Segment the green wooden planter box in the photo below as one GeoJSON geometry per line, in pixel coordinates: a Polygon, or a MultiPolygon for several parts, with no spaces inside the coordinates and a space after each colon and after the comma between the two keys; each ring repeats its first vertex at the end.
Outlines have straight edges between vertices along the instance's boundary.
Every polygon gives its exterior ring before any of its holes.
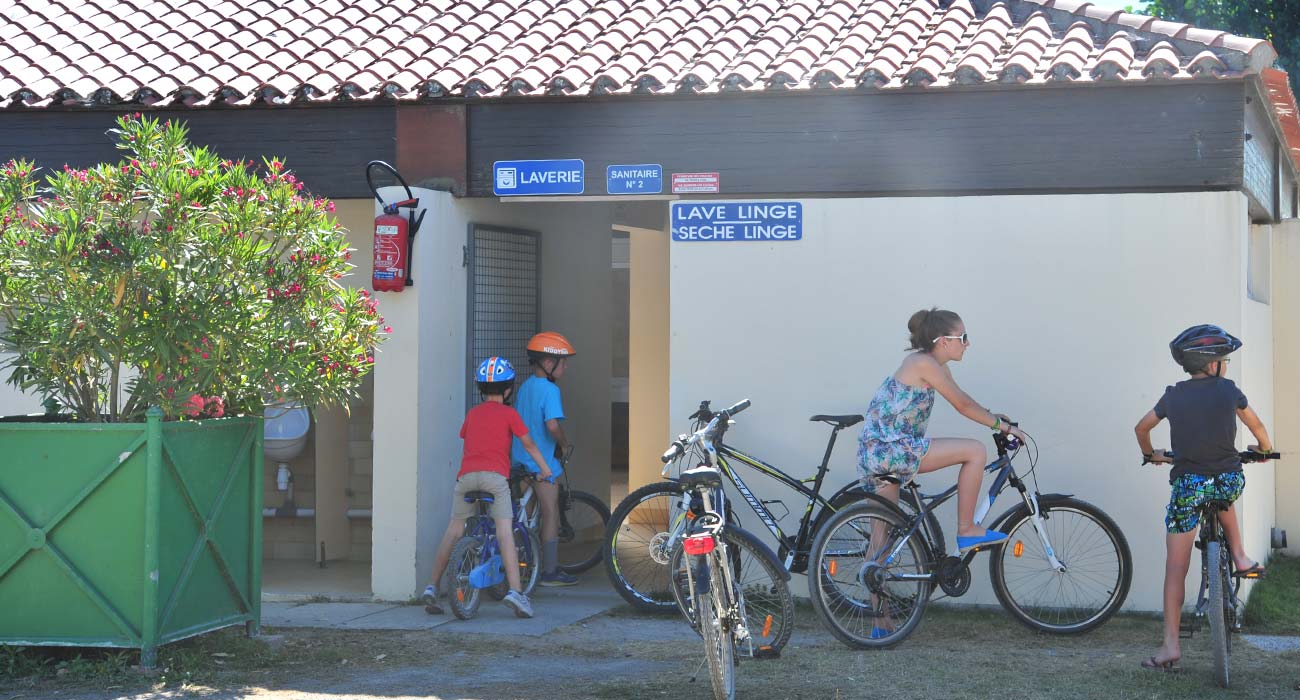
{"type": "Polygon", "coordinates": [[[155,408],[146,423],[108,424],[0,422],[0,644],[140,648],[143,667],[154,666],[157,646],[241,622],[255,635],[260,622],[263,431],[261,417],[163,423],[155,408]]]}

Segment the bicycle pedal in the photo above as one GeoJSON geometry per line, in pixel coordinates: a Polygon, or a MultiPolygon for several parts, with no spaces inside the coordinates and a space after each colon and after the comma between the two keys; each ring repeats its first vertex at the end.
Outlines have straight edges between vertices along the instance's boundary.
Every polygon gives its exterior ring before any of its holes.
{"type": "Polygon", "coordinates": [[[1193,639],[1195,634],[1199,629],[1200,625],[1196,622],[1185,622],[1180,624],[1179,633],[1179,639],[1193,639]]]}
{"type": "Polygon", "coordinates": [[[754,650],[753,655],[753,659],[775,659],[780,658],[780,649],[776,649],[769,645],[765,645],[754,650]]]}

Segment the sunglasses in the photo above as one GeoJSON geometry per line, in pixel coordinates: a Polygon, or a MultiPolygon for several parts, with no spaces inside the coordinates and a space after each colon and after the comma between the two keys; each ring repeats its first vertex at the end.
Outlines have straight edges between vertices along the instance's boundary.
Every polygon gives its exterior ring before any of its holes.
{"type": "Polygon", "coordinates": [[[937,343],[941,339],[959,339],[963,345],[967,346],[970,344],[969,340],[969,336],[967,332],[964,332],[960,335],[946,335],[935,338],[932,342],[937,343]]]}

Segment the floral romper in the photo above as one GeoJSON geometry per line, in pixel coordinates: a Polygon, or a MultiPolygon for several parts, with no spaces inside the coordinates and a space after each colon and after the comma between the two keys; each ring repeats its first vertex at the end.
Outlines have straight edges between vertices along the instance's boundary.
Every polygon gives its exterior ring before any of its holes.
{"type": "Polygon", "coordinates": [[[877,477],[881,475],[892,475],[905,484],[911,481],[919,470],[919,463],[930,447],[930,440],[924,436],[934,402],[934,389],[921,389],[901,383],[891,375],[882,384],[871,401],[866,414],[858,452],[858,467],[862,484],[867,491],[875,492],[880,483],[877,477]]]}

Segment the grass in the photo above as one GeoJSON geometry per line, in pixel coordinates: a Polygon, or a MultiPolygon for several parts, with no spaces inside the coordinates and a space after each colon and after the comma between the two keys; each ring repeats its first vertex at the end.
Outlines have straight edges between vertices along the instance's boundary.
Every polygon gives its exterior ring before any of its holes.
{"type": "Polygon", "coordinates": [[[1300,635],[1300,558],[1278,554],[1269,559],[1267,576],[1257,583],[1249,598],[1245,613],[1245,622],[1251,633],[1286,635],[1300,635]]]}
{"type": "MultiPolygon", "coordinates": [[[[446,625],[437,631],[273,630],[282,637],[275,646],[247,639],[235,628],[161,648],[158,674],[139,673],[137,652],[34,648],[18,650],[0,648],[0,698],[59,698],[102,697],[104,690],[126,696],[152,691],[167,694],[285,700],[324,696],[354,698],[431,697],[520,698],[543,700],[647,698],[704,699],[711,697],[707,669],[688,682],[701,664],[703,645],[690,633],[672,642],[637,636],[637,625],[662,630],[680,620],[673,617],[644,618],[621,606],[606,616],[617,622],[617,639],[597,638],[582,625],[566,627],[540,638],[448,633],[446,625]]],[[[882,651],[858,651],[843,646],[824,631],[807,605],[798,605],[795,634],[779,660],[743,660],[736,670],[738,697],[821,699],[887,697],[893,700],[948,698],[1049,697],[1053,700],[1234,697],[1300,699],[1300,653],[1272,654],[1238,642],[1233,651],[1234,688],[1228,692],[1214,688],[1204,635],[1183,642],[1182,673],[1145,672],[1137,664],[1159,644],[1160,620],[1149,615],[1120,615],[1092,633],[1076,637],[1044,635],[1024,628],[1000,610],[932,606],[915,634],[898,648],[882,651]]],[[[1278,568],[1277,579],[1295,578],[1278,568]]]]}

